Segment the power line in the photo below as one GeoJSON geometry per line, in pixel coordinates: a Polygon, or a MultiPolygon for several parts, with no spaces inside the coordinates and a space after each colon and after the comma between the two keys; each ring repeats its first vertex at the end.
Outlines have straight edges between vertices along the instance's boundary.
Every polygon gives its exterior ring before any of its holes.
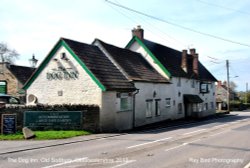
{"type": "Polygon", "coordinates": [[[118,7],[122,8],[135,13],[145,16],[152,19],[157,20],[164,23],[170,24],[170,25],[178,27],[195,33],[210,37],[220,40],[225,41],[227,42],[236,44],[248,47],[250,47],[250,45],[248,44],[243,43],[235,41],[221,37],[207,33],[203,32],[187,27],[171,22],[168,21],[151,15],[141,12],[125,6],[112,2],[108,0],[106,0],[106,2],[118,7]]]}
{"type": "Polygon", "coordinates": [[[245,11],[239,10],[238,10],[224,6],[219,5],[212,3],[201,0],[195,0],[201,3],[208,4],[206,5],[214,6],[220,8],[221,8],[232,11],[244,14],[249,15],[250,15],[250,13],[245,11]]]}
{"type": "MultiPolygon", "coordinates": [[[[158,30],[161,33],[168,37],[168,38],[173,40],[181,45],[186,47],[186,45],[182,42],[160,30],[157,26],[155,26],[149,22],[144,19],[144,18],[139,16],[138,18],[147,24],[151,27],[158,30]]],[[[127,14],[123,13],[122,10],[118,10],[113,7],[111,6],[113,5],[107,5],[109,6],[116,11],[130,20],[137,24],[138,21],[132,17],[131,17],[127,14]]],[[[147,30],[156,36],[164,40],[164,41],[171,42],[171,41],[165,38],[164,37],[164,36],[159,35],[154,32],[156,31],[154,31],[149,28],[145,27],[146,31],[147,30]]],[[[116,0],[115,1],[117,4],[122,5],[116,0]]]]}

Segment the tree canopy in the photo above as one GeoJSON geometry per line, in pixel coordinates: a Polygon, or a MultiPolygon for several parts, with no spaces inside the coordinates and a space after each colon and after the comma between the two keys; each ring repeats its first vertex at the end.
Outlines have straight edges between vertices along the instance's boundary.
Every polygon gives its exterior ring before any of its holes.
{"type": "Polygon", "coordinates": [[[8,43],[0,42],[0,62],[4,63],[5,62],[14,63],[14,62],[18,57],[19,55],[15,49],[10,49],[7,44],[8,43]]]}

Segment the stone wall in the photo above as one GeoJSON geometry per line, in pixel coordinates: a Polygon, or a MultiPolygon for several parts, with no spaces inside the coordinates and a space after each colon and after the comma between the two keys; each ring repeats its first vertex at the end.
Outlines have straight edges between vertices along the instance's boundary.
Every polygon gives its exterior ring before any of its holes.
{"type": "MultiPolygon", "coordinates": [[[[24,120],[23,121],[24,112],[27,111],[82,111],[83,113],[83,119],[82,117],[83,123],[83,130],[85,130],[93,132],[98,132],[100,131],[99,120],[100,110],[98,106],[84,105],[81,105],[77,106],[56,106],[36,107],[28,106],[20,108],[14,108],[16,107],[1,109],[0,112],[0,121],[2,120],[2,114],[16,114],[17,116],[17,131],[22,131],[24,120]],[[66,108],[69,107],[70,107],[70,109],[66,108]]],[[[0,122],[0,128],[2,128],[1,124],[3,124],[0,122]]]]}
{"type": "Polygon", "coordinates": [[[6,81],[7,83],[7,94],[14,96],[18,96],[18,93],[17,93],[19,89],[19,86],[18,81],[14,75],[7,69],[6,64],[0,64],[0,72],[1,70],[0,77],[0,81],[6,81]]]}

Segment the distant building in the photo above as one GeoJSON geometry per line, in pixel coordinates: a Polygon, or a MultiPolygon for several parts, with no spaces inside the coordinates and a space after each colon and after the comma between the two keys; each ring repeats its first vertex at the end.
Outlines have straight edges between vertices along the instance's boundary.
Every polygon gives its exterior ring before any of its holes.
{"type": "MultiPolygon", "coordinates": [[[[228,91],[227,82],[224,81],[223,83],[220,81],[218,81],[216,87],[216,109],[219,111],[226,110],[228,109],[227,100],[228,91]]],[[[229,90],[229,95],[230,93],[229,100],[231,101],[235,101],[239,100],[239,96],[238,98],[237,93],[230,89],[229,90]]]]}
{"type": "Polygon", "coordinates": [[[21,88],[23,88],[23,86],[30,77],[35,70],[35,68],[27,67],[23,66],[13,65],[9,63],[0,63],[0,93],[8,94],[19,98],[24,102],[25,100],[25,91],[21,88]]]}

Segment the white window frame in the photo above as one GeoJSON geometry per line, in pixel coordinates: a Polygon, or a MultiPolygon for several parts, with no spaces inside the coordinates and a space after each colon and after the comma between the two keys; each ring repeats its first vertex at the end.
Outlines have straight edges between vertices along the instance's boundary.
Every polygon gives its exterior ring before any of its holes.
{"type": "Polygon", "coordinates": [[[214,109],[214,102],[210,102],[211,108],[212,109],[214,109]]]}
{"type": "Polygon", "coordinates": [[[191,88],[195,88],[195,80],[193,80],[195,79],[191,80],[191,88]]]}
{"type": "Polygon", "coordinates": [[[131,110],[132,106],[131,108],[131,100],[128,93],[120,93],[120,111],[127,111],[131,110]]]}
{"type": "Polygon", "coordinates": [[[156,116],[160,116],[161,114],[161,107],[160,109],[161,102],[160,104],[161,100],[162,99],[155,99],[155,114],[156,116]]]}
{"type": "Polygon", "coordinates": [[[181,78],[179,76],[177,79],[177,86],[180,87],[181,87],[181,78]]]}
{"type": "Polygon", "coordinates": [[[148,99],[147,101],[146,99],[146,118],[151,118],[153,113],[153,100],[152,99],[148,99]]]}
{"type": "Polygon", "coordinates": [[[182,103],[178,103],[178,114],[182,114],[182,103]]]}
{"type": "Polygon", "coordinates": [[[208,103],[204,103],[203,109],[204,111],[208,110],[208,103]]]}
{"type": "Polygon", "coordinates": [[[166,101],[165,107],[167,108],[171,107],[171,98],[167,98],[165,99],[166,101]]]}

